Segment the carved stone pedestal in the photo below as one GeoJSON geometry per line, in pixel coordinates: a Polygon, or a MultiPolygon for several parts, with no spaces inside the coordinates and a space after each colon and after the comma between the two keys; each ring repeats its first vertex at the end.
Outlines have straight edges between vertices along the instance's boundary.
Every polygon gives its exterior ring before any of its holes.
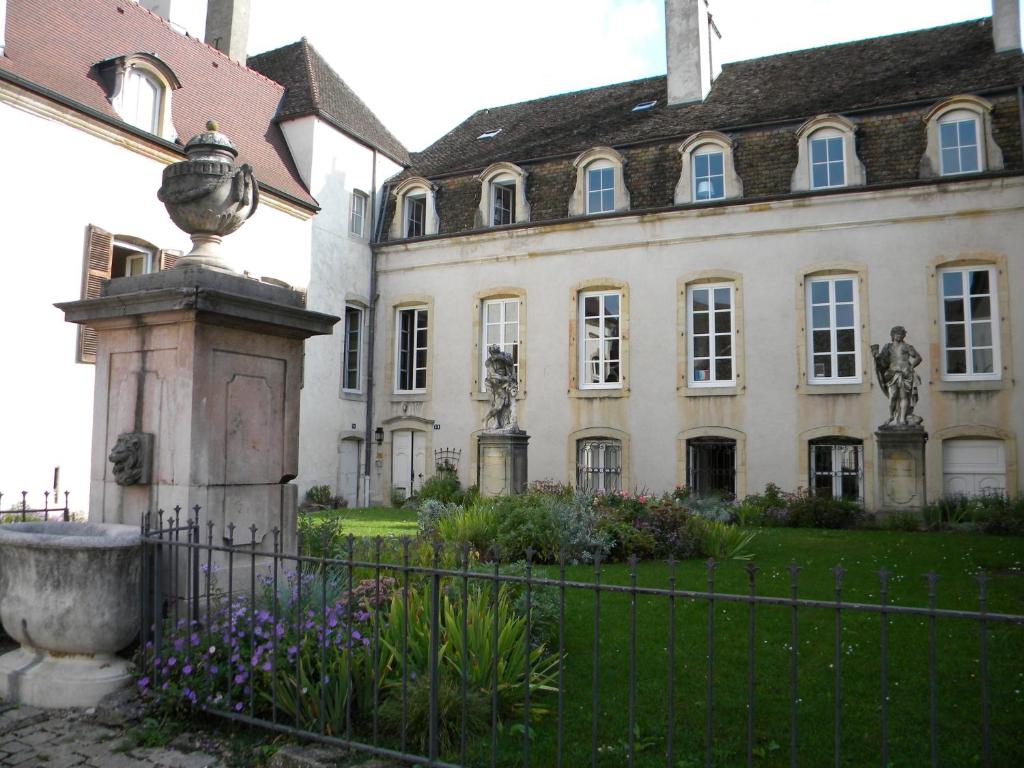
{"type": "Polygon", "coordinates": [[[878,449],[879,508],[882,513],[903,512],[920,512],[926,502],[925,467],[925,445],[928,435],[922,428],[883,428],[875,432],[878,449]]]}
{"type": "Polygon", "coordinates": [[[95,327],[99,339],[96,360],[89,521],[138,525],[147,510],[182,508],[182,523],[199,504],[205,542],[207,521],[213,521],[215,545],[228,537],[228,525],[235,524],[234,542],[251,542],[250,526],[256,525],[258,549],[270,549],[273,527],[280,529],[285,552],[295,547],[297,488],[290,482],[298,472],[299,401],[304,338],[329,333],[339,318],[302,309],[300,293],[233,274],[199,267],[186,267],[144,276],[114,279],[105,285],[100,298],[59,304],[68,321],[95,327]],[[131,463],[128,435],[152,434],[148,475],[124,471],[131,463]]]}
{"type": "Polygon", "coordinates": [[[477,483],[482,496],[491,496],[525,493],[527,485],[527,453],[529,437],[525,432],[499,431],[481,433],[478,438],[478,474],[477,483]]]}

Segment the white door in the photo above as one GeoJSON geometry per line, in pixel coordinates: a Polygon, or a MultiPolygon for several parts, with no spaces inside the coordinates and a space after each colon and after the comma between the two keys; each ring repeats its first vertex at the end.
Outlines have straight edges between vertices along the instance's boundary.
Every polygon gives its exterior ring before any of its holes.
{"type": "Polygon", "coordinates": [[[420,488],[424,482],[426,470],[426,441],[424,432],[417,430],[397,430],[392,433],[392,487],[396,489],[400,488],[406,497],[420,488]]]}
{"type": "Polygon", "coordinates": [[[946,496],[957,495],[974,496],[987,493],[1006,493],[1006,472],[1005,447],[1002,440],[988,439],[950,439],[942,443],[943,456],[944,492],[946,496]]]}
{"type": "Polygon", "coordinates": [[[338,494],[344,498],[349,509],[358,506],[360,453],[361,441],[354,439],[346,439],[341,442],[339,461],[339,471],[338,494]]]}

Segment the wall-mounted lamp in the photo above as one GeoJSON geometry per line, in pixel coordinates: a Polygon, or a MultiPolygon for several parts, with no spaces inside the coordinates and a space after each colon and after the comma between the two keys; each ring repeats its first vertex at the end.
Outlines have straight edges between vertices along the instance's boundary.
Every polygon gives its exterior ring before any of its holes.
{"type": "Polygon", "coordinates": [[[375,440],[378,446],[381,446],[384,440],[384,431],[382,427],[378,426],[375,430],[374,434],[375,436],[375,440]]]}

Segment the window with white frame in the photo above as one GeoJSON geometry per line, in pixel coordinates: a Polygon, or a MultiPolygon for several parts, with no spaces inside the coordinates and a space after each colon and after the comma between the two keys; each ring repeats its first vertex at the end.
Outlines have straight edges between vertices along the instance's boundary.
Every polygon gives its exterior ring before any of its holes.
{"type": "Polygon", "coordinates": [[[622,441],[610,438],[599,437],[579,440],[577,444],[576,474],[578,490],[596,493],[608,492],[621,490],[622,474],[622,441]]]}
{"type": "Polygon", "coordinates": [[[396,318],[396,341],[395,390],[399,392],[421,392],[426,391],[428,343],[428,310],[423,307],[397,309],[396,318]]]}
{"type": "Polygon", "coordinates": [[[361,349],[363,309],[349,305],[345,307],[343,364],[342,377],[342,389],[348,392],[361,392],[361,349]]]}
{"type": "Polygon", "coordinates": [[[157,270],[155,249],[150,247],[127,241],[114,239],[110,274],[112,278],[121,277],[129,277],[148,274],[157,270]]]}
{"type": "Polygon", "coordinates": [[[582,292],[579,297],[578,345],[579,359],[579,380],[581,388],[621,388],[621,293],[617,291],[582,292]]]}
{"type": "Polygon", "coordinates": [[[516,199],[516,186],[514,178],[506,176],[495,179],[491,184],[491,225],[496,226],[514,223],[516,219],[515,203],[516,199]]]}
{"type": "Polygon", "coordinates": [[[364,236],[365,219],[368,197],[365,193],[354,191],[351,197],[350,226],[350,232],[355,236],[360,238],[364,236]]]}
{"type": "Polygon", "coordinates": [[[734,343],[735,325],[733,285],[729,284],[700,284],[687,287],[688,385],[692,387],[735,385],[735,347],[734,343]]]}
{"type": "Polygon", "coordinates": [[[610,164],[602,163],[594,163],[586,169],[586,192],[587,198],[586,213],[592,214],[615,211],[615,200],[614,169],[610,164]]]}
{"type": "Polygon", "coordinates": [[[403,219],[404,223],[403,229],[405,237],[418,237],[425,234],[426,211],[426,194],[410,194],[405,196],[404,201],[403,219]]]}
{"type": "Polygon", "coordinates": [[[860,381],[859,362],[859,312],[857,300],[857,277],[843,276],[810,278],[806,281],[807,333],[808,350],[807,354],[809,381],[813,384],[842,383],[856,383],[860,381]]]}
{"type": "Polygon", "coordinates": [[[844,499],[857,501],[863,499],[863,444],[860,440],[838,437],[827,437],[809,441],[809,486],[813,494],[822,498],[844,499]]]}
{"type": "Polygon", "coordinates": [[[164,97],[164,86],[156,76],[142,68],[134,65],[128,65],[125,70],[120,93],[115,101],[115,107],[119,115],[128,123],[142,130],[159,135],[164,97]]]}
{"type": "Polygon", "coordinates": [[[693,155],[693,183],[694,197],[696,201],[723,199],[725,195],[724,170],[724,155],[722,151],[716,149],[712,150],[699,151],[693,155]]]}
{"type": "Polygon", "coordinates": [[[976,115],[965,110],[957,110],[947,114],[939,120],[940,168],[941,175],[951,175],[981,171],[979,144],[978,119],[976,115]]]}
{"type": "Polygon", "coordinates": [[[998,320],[996,286],[996,271],[994,267],[979,266],[939,270],[941,342],[942,352],[942,374],[944,379],[999,379],[1001,367],[998,334],[998,320]]]}
{"type": "Polygon", "coordinates": [[[844,138],[839,132],[833,129],[825,129],[815,133],[809,138],[811,189],[845,186],[844,138]]]}
{"type": "Polygon", "coordinates": [[[486,364],[490,347],[496,345],[504,352],[511,356],[518,376],[519,364],[519,300],[515,298],[497,298],[483,301],[481,307],[481,364],[480,373],[481,391],[486,391],[485,381],[487,377],[486,364]]]}

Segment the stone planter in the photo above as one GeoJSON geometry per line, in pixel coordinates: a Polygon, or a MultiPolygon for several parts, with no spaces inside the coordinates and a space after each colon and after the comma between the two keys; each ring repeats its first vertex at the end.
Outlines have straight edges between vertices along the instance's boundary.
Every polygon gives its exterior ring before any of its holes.
{"type": "Polygon", "coordinates": [[[139,632],[140,608],[141,536],[133,526],[66,522],[19,523],[0,526],[0,619],[6,632],[22,646],[0,657],[0,697],[10,702],[52,708],[95,706],[104,695],[131,682],[131,664],[113,654],[129,645],[139,632]]]}

